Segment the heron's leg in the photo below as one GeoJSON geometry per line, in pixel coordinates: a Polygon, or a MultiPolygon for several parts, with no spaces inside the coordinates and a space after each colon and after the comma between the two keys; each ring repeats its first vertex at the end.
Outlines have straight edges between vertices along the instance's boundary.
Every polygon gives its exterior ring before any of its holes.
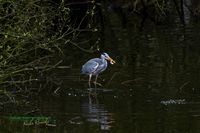
{"type": "Polygon", "coordinates": [[[98,75],[96,75],[94,83],[96,88],[96,85],[98,85],[102,87],[103,85],[97,82],[98,78],[98,75]]]}
{"type": "Polygon", "coordinates": [[[91,84],[90,81],[91,83],[92,73],[91,75],[90,73],[89,78],[88,85],[89,83],[89,88],[91,88],[91,84]]]}
{"type": "Polygon", "coordinates": [[[95,89],[96,88],[98,76],[98,73],[95,78],[95,83],[94,81],[95,85],[95,89]]]}

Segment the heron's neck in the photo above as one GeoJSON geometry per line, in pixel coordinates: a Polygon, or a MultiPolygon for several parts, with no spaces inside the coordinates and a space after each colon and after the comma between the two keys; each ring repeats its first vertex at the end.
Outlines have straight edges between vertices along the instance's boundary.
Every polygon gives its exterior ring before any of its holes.
{"type": "Polygon", "coordinates": [[[107,60],[103,57],[101,57],[102,62],[107,65],[107,60]]]}

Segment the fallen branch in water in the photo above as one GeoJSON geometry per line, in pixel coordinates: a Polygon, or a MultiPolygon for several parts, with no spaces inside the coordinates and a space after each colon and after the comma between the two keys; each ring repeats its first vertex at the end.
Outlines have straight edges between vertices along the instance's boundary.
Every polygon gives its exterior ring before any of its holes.
{"type": "Polygon", "coordinates": [[[138,79],[128,80],[122,82],[120,83],[124,85],[125,84],[126,84],[137,81],[137,80],[141,80],[143,78],[136,78],[138,79]]]}

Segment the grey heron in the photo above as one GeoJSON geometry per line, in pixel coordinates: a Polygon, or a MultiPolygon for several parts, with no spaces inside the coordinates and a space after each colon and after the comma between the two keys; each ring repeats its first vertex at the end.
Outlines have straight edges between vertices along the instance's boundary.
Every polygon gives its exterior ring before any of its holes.
{"type": "Polygon", "coordinates": [[[102,53],[101,56],[101,58],[95,58],[91,59],[85,63],[82,67],[81,72],[82,70],[82,74],[83,74],[89,75],[89,79],[88,83],[90,88],[91,86],[91,84],[90,84],[92,76],[94,75],[96,76],[95,79],[95,86],[96,86],[98,75],[102,72],[107,68],[107,60],[110,61],[111,64],[113,64],[116,62],[106,53],[102,53]]]}

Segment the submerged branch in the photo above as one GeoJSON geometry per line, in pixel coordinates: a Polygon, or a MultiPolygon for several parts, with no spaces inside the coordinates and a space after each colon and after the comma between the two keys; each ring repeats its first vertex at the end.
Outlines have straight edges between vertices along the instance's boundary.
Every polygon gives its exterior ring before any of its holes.
{"type": "Polygon", "coordinates": [[[9,81],[1,82],[0,84],[8,84],[6,83],[11,84],[24,84],[28,82],[37,81],[39,80],[37,79],[27,79],[29,80],[17,81],[9,81]]]}
{"type": "Polygon", "coordinates": [[[186,82],[179,87],[179,89],[181,92],[183,88],[189,83],[191,82],[189,81],[186,82]]]}

